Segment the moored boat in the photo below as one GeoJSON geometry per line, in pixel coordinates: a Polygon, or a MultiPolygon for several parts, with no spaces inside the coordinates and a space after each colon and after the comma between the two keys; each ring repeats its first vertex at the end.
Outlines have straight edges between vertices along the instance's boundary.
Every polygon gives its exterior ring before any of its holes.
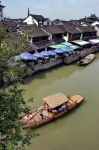
{"type": "Polygon", "coordinates": [[[88,55],[79,61],[78,64],[83,66],[88,64],[92,62],[95,58],[95,55],[94,54],[90,54],[88,55]]]}
{"type": "Polygon", "coordinates": [[[70,97],[66,97],[64,94],[60,93],[56,93],[56,94],[48,96],[48,97],[43,98],[43,104],[39,109],[34,112],[30,114],[28,114],[22,117],[21,119],[23,126],[23,128],[32,128],[37,127],[51,121],[51,120],[55,120],[54,119],[59,117],[71,110],[81,103],[84,99],[85,98],[79,95],[72,96],[70,97]]]}

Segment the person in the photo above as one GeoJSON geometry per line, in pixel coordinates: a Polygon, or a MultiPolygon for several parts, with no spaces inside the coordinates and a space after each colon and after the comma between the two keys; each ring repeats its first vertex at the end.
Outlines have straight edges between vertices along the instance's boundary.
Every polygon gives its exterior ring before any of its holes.
{"type": "Polygon", "coordinates": [[[40,114],[42,121],[44,117],[43,115],[43,112],[39,112],[39,116],[40,114]]]}
{"type": "Polygon", "coordinates": [[[33,117],[32,113],[30,113],[26,115],[25,118],[27,120],[33,119],[31,118],[33,117]]]}
{"type": "Polygon", "coordinates": [[[40,116],[43,121],[44,115],[43,114],[44,106],[41,106],[38,110],[40,116]]]}

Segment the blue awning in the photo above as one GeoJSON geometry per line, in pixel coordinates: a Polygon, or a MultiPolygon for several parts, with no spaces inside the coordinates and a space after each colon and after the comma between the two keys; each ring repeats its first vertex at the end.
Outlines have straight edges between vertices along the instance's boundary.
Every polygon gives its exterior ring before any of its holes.
{"type": "Polygon", "coordinates": [[[33,56],[34,55],[27,52],[24,52],[20,54],[21,59],[26,60],[37,60],[37,57],[33,56]]]}
{"type": "Polygon", "coordinates": [[[43,58],[45,57],[41,54],[37,52],[38,53],[36,53],[32,55],[38,58],[43,58]]]}

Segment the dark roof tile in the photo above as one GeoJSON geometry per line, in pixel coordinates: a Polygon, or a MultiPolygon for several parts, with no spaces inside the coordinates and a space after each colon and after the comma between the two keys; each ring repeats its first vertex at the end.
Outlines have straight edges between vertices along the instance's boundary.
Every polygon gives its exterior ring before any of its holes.
{"type": "Polygon", "coordinates": [[[82,33],[89,32],[96,32],[96,30],[91,26],[78,26],[78,29],[81,30],[82,33]]]}
{"type": "Polygon", "coordinates": [[[63,34],[64,32],[56,25],[52,25],[48,26],[43,26],[43,30],[52,35],[55,34],[63,34]]]}
{"type": "Polygon", "coordinates": [[[30,16],[31,16],[36,20],[40,21],[44,21],[45,19],[42,15],[38,15],[30,14],[30,16]]]}

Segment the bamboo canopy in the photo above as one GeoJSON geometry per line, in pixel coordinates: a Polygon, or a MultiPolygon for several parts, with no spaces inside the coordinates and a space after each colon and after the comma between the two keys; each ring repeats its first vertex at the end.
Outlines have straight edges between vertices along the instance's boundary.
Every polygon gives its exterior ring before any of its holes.
{"type": "Polygon", "coordinates": [[[69,100],[64,94],[60,93],[56,93],[56,94],[51,95],[42,99],[44,100],[42,101],[46,102],[47,105],[52,108],[52,109],[57,107],[65,103],[69,100]]]}

